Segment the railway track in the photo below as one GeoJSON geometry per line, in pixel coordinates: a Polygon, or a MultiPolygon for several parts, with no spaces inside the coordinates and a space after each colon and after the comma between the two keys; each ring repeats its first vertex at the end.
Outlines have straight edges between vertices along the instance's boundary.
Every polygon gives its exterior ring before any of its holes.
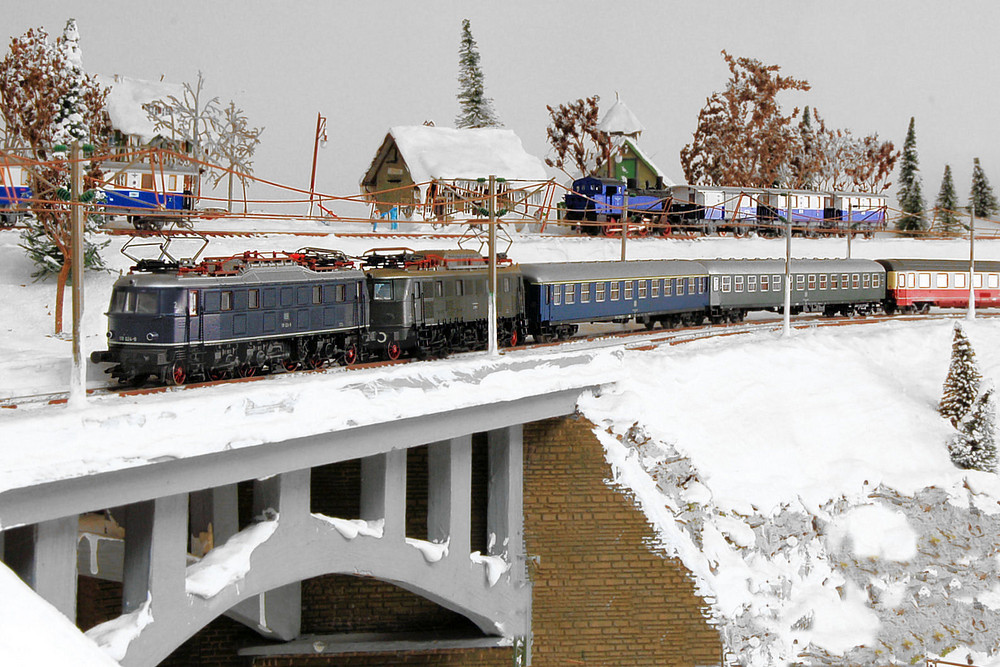
{"type": "MultiPolygon", "coordinates": [[[[564,351],[620,346],[630,351],[650,351],[666,346],[677,346],[701,340],[780,330],[782,326],[781,318],[770,318],[757,321],[725,324],[711,324],[673,329],[637,330],[586,334],[562,341],[529,344],[505,349],[504,353],[550,349],[564,351]]],[[[88,389],[87,396],[95,398],[113,396],[130,397],[181,392],[216,386],[226,386],[239,383],[272,381],[287,375],[286,370],[270,374],[250,377],[188,383],[180,386],[151,386],[135,388],[124,388],[112,383],[88,389]]],[[[888,322],[897,322],[958,319],[965,315],[936,313],[925,315],[876,315],[864,317],[838,317],[830,318],[814,315],[799,317],[791,323],[794,330],[846,326],[858,326],[888,322]]],[[[68,390],[0,398],[0,409],[29,409],[66,404],[70,396],[68,390]]],[[[307,369],[292,371],[296,374],[326,374],[357,371],[415,363],[418,359],[401,359],[360,363],[349,366],[333,366],[313,370],[307,369]]],[[[453,354],[450,358],[482,354],[482,350],[453,354]]],[[[983,313],[978,317],[993,318],[1000,316],[996,313],[983,313]]]]}

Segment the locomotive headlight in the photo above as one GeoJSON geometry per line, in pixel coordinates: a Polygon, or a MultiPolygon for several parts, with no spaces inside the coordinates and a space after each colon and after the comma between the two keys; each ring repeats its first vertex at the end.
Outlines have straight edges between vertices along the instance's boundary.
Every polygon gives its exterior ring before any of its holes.
{"type": "Polygon", "coordinates": [[[114,336],[114,332],[111,330],[110,329],[107,333],[107,338],[112,339],[114,336]]]}
{"type": "Polygon", "coordinates": [[[158,334],[156,333],[150,332],[152,333],[147,333],[147,337],[146,335],[147,341],[151,342],[158,338],[158,334]]]}

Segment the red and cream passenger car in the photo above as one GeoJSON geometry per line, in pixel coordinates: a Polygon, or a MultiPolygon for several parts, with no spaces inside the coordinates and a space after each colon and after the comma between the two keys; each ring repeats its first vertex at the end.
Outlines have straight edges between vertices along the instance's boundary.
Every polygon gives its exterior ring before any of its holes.
{"type": "MultiPolygon", "coordinates": [[[[939,259],[887,259],[878,261],[886,268],[887,295],[886,306],[887,313],[898,309],[907,312],[925,312],[932,306],[947,308],[964,308],[968,306],[970,287],[969,282],[970,274],[968,261],[939,259]]],[[[980,307],[1000,307],[1000,261],[976,261],[972,278],[975,291],[975,306],[980,307]]]]}

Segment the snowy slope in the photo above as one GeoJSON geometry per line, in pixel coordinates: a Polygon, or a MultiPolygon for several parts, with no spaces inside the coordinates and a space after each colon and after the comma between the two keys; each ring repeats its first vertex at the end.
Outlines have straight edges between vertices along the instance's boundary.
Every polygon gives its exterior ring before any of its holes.
{"type": "MultiPolygon", "coordinates": [[[[710,603],[728,648],[747,664],[768,665],[800,660],[816,664],[844,664],[838,654],[849,652],[851,664],[882,664],[930,653],[958,656],[969,646],[980,665],[989,664],[985,652],[997,643],[1000,579],[998,575],[1000,489],[996,476],[955,470],[944,449],[949,427],[933,412],[949,361],[950,323],[896,323],[799,331],[787,340],[772,332],[694,343],[651,352],[593,351],[586,366],[543,365],[542,352],[519,352],[490,363],[480,354],[383,371],[293,376],[232,387],[92,402],[83,413],[60,407],[0,411],[0,439],[32,437],[31,451],[1,450],[0,486],[6,487],[166,456],[191,456],[219,446],[243,446],[288,433],[288,424],[328,431],[354,423],[413,413],[407,397],[419,395],[431,410],[453,406],[456,400],[490,400],[521,391],[603,383],[606,389],[581,401],[581,409],[596,425],[619,484],[632,490],[658,533],[662,552],[682,558],[710,603]],[[315,409],[333,388],[346,413],[315,409]],[[171,438],[188,423],[198,424],[199,437],[171,438]],[[323,415],[304,425],[295,415],[323,415]]],[[[0,332],[0,397],[61,388],[69,376],[69,342],[50,336],[53,285],[32,282],[14,232],[0,231],[0,288],[4,317],[0,332]]],[[[781,257],[784,241],[716,239],[669,241],[629,241],[629,257],[781,257]]],[[[621,249],[616,240],[515,236],[510,255],[518,262],[617,258],[621,249]]],[[[265,236],[214,242],[206,254],[222,255],[247,249],[294,249],[306,245],[333,246],[354,254],[375,245],[370,239],[265,236]]],[[[854,243],[854,257],[965,257],[964,243],[878,240],[854,243]]],[[[95,349],[104,342],[104,308],[115,274],[87,276],[86,349],[95,349]]],[[[968,328],[986,378],[1000,377],[1000,324],[983,319],[968,328]]],[[[795,241],[796,256],[844,256],[843,240],[795,241]]],[[[396,240],[381,244],[441,248],[448,240],[396,240]]],[[[1000,258],[998,243],[977,243],[980,258],[1000,258]]],[[[107,257],[117,271],[131,262],[110,251],[107,257]]],[[[12,584],[0,576],[4,596],[12,584]]]]}

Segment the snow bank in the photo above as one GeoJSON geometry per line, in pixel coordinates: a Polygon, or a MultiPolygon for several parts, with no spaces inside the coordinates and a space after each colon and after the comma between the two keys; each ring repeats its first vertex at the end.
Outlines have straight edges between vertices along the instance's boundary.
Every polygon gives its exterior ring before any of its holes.
{"type": "Polygon", "coordinates": [[[62,613],[38,596],[11,571],[0,563],[0,596],[4,602],[0,606],[0,651],[5,665],[54,665],[71,664],[75,667],[114,667],[118,664],[105,654],[92,640],[85,637],[62,613]]]}
{"type": "Polygon", "coordinates": [[[278,514],[273,512],[267,512],[267,519],[258,522],[244,529],[230,538],[222,545],[210,551],[198,562],[187,567],[185,585],[187,594],[196,595],[205,599],[213,597],[229,586],[237,583],[242,580],[250,569],[250,559],[255,549],[269,539],[278,527],[278,514]]]}
{"type": "MultiPolygon", "coordinates": [[[[971,655],[986,665],[1000,637],[1000,613],[990,606],[999,598],[1000,500],[997,475],[954,468],[945,449],[951,426],[935,413],[950,355],[951,323],[927,322],[798,331],[789,339],[766,333],[737,340],[706,341],[625,358],[621,381],[579,404],[605,448],[617,484],[630,489],[657,532],[663,551],[682,560],[711,606],[727,649],[746,665],[805,664],[884,664],[936,655],[971,655]]],[[[968,328],[985,377],[1000,377],[1000,322],[978,321],[968,328]]]]}

